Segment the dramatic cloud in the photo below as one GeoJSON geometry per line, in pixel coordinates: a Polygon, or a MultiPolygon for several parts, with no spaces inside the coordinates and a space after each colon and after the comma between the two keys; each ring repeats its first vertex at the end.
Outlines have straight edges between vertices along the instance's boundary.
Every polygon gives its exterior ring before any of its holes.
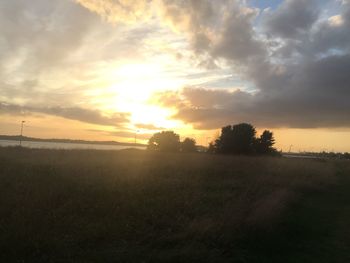
{"type": "Polygon", "coordinates": [[[75,0],[80,4],[91,11],[96,13],[100,15],[108,21],[114,23],[120,22],[127,23],[139,21],[148,18],[150,10],[151,10],[150,5],[153,0],[140,0],[136,1],[128,0],[102,0],[104,1],[96,0],[75,0]]]}
{"type": "Polygon", "coordinates": [[[270,34],[284,38],[294,38],[310,29],[317,19],[319,14],[318,6],[316,1],[312,0],[287,0],[281,4],[276,11],[269,11],[266,17],[266,25],[270,34]]]}
{"type": "Polygon", "coordinates": [[[150,16],[150,10],[156,10],[151,14],[159,16],[163,25],[168,25],[179,33],[184,33],[190,42],[192,47],[198,55],[202,53],[233,59],[246,59],[253,56],[261,55],[264,51],[259,42],[255,37],[252,27],[253,18],[257,15],[257,10],[248,7],[241,4],[240,1],[228,1],[220,0],[216,1],[204,0],[201,1],[195,0],[184,1],[180,0],[151,0],[133,1],[127,0],[121,1],[103,0],[105,1],[87,0],[76,0],[83,6],[112,22],[119,22],[128,21],[139,22],[150,16]]]}
{"type": "Polygon", "coordinates": [[[129,125],[141,129],[156,130],[168,121],[165,113],[152,124],[152,117],[141,111],[152,103],[178,112],[173,116],[200,129],[213,129],[229,123],[248,121],[262,127],[291,127],[295,128],[326,127],[349,127],[350,99],[350,2],[334,0],[285,0],[278,6],[265,9],[259,1],[229,0],[136,0],[39,0],[33,1],[13,0],[0,2],[0,101],[4,102],[0,107],[2,113],[38,112],[101,125],[114,126],[130,121],[129,125]],[[131,115],[120,113],[108,116],[107,112],[124,112],[127,108],[131,115]],[[151,98],[146,97],[153,91],[158,92],[151,98]]]}
{"type": "Polygon", "coordinates": [[[250,9],[245,9],[236,7],[225,17],[217,41],[213,43],[211,53],[215,57],[221,57],[232,61],[239,65],[243,65],[253,59],[255,60],[265,56],[266,51],[261,41],[259,41],[253,29],[252,24],[253,19],[256,14],[254,10],[250,9]]]}
{"type": "Polygon", "coordinates": [[[76,70],[77,66],[76,55],[86,38],[99,20],[87,10],[70,1],[53,0],[49,1],[42,0],[30,1],[15,0],[0,2],[0,100],[16,104],[35,104],[45,107],[51,107],[58,104],[73,106],[71,102],[82,95],[81,87],[71,76],[76,70]],[[70,71],[66,71],[69,67],[70,71]]]}
{"type": "Polygon", "coordinates": [[[68,108],[60,107],[51,107],[43,108],[31,106],[25,106],[3,103],[0,102],[0,108],[2,115],[3,113],[18,115],[18,114],[29,115],[33,113],[40,113],[62,117],[68,119],[94,124],[106,126],[113,126],[120,127],[128,121],[129,113],[114,113],[108,116],[107,116],[96,110],[93,110],[75,107],[68,108]]]}
{"type": "Polygon", "coordinates": [[[73,51],[79,47],[89,30],[98,20],[87,11],[68,1],[62,1],[54,0],[50,1],[38,0],[34,2],[30,1],[25,1],[14,0],[0,2],[0,13],[1,51],[0,55],[1,61],[2,73],[14,73],[23,74],[23,72],[33,73],[37,73],[57,65],[57,63],[68,59],[73,51]]]}
{"type": "Polygon", "coordinates": [[[328,53],[350,53],[350,5],[348,2],[347,4],[343,4],[341,13],[337,15],[331,17],[327,20],[320,23],[315,34],[311,35],[310,42],[308,45],[308,52],[319,53],[317,54],[328,53]]]}
{"type": "Polygon", "coordinates": [[[266,80],[265,89],[254,94],[238,90],[233,91],[200,89],[185,89],[180,93],[169,92],[173,98],[169,101],[169,94],[165,93],[157,99],[169,107],[174,106],[180,110],[174,117],[193,124],[199,129],[214,129],[226,123],[232,123],[246,121],[250,121],[261,127],[280,127],[303,128],[330,127],[350,127],[350,107],[349,103],[350,93],[350,76],[348,72],[350,65],[350,55],[339,56],[335,55],[302,64],[300,68],[287,73],[293,75],[282,77],[284,86],[273,87],[277,77],[271,77],[266,80]],[[270,83],[271,87],[266,86],[270,83]]]}
{"type": "Polygon", "coordinates": [[[321,18],[320,6],[314,1],[304,1],[288,0],[275,10],[262,13],[262,19],[266,24],[265,28],[257,29],[253,27],[253,21],[255,14],[253,9],[244,10],[242,6],[235,6],[237,12],[233,12],[224,19],[219,30],[205,49],[212,59],[223,58],[232,63],[232,69],[241,70],[243,79],[255,86],[254,93],[244,90],[229,91],[225,90],[212,90],[208,87],[185,89],[180,93],[171,92],[162,94],[158,100],[160,104],[177,108],[179,113],[173,117],[192,124],[201,129],[213,129],[225,124],[243,121],[250,121],[261,127],[281,127],[304,128],[329,127],[349,127],[350,104],[348,103],[350,96],[350,78],[348,72],[350,68],[349,40],[350,32],[350,10],[348,2],[343,2],[340,14],[326,18],[321,18]],[[280,37],[274,40],[270,35],[280,37]]]}
{"type": "Polygon", "coordinates": [[[99,67],[106,67],[108,61],[122,56],[123,60],[136,55],[139,50],[140,36],[145,36],[155,31],[154,29],[133,27],[130,31],[122,27],[117,29],[107,23],[103,23],[100,18],[74,2],[69,0],[54,0],[50,1],[40,0],[33,1],[13,0],[11,1],[0,1],[0,100],[8,104],[2,104],[0,114],[7,113],[12,109],[12,113],[29,112],[39,112],[85,122],[102,125],[115,126],[128,121],[130,113],[110,115],[104,114],[105,108],[109,108],[107,112],[119,111],[105,105],[106,103],[115,104],[115,92],[103,90],[112,81],[106,80],[106,76],[98,72],[99,67]],[[17,105],[32,105],[30,106],[15,106],[17,105]]]}

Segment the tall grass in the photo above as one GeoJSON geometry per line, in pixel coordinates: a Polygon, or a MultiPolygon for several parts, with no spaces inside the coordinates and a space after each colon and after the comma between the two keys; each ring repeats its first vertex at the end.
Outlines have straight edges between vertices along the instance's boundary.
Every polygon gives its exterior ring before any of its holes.
{"type": "MultiPolygon", "coordinates": [[[[310,196],[321,196],[339,184],[339,173],[349,173],[349,162],[341,162],[263,157],[221,156],[201,154],[160,154],[134,150],[114,151],[70,150],[41,150],[14,148],[0,148],[0,262],[202,262],[270,262],[282,260],[293,262],[293,257],[304,259],[300,255],[287,253],[271,254],[267,251],[278,247],[291,249],[291,242],[300,242],[305,238],[302,233],[291,239],[284,234],[293,232],[299,225],[292,221],[296,212],[304,213],[298,204],[310,196]]],[[[319,237],[315,234],[314,238],[316,243],[319,237]]]]}

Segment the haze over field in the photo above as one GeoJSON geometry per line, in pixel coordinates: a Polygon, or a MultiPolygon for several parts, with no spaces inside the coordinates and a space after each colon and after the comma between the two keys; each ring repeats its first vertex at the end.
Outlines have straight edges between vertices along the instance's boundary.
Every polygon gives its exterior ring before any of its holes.
{"type": "Polygon", "coordinates": [[[274,130],[278,149],[288,150],[291,144],[295,150],[320,151],[350,151],[350,0],[275,0],[269,1],[247,0],[191,0],[187,1],[175,0],[49,0],[2,0],[0,7],[0,134],[19,134],[21,121],[25,120],[25,135],[33,137],[96,140],[113,140],[134,142],[135,132],[139,142],[145,142],[153,133],[163,130],[173,130],[183,136],[195,137],[199,144],[205,145],[216,137],[221,126],[242,122],[254,123],[259,131],[270,129],[274,130]]]}
{"type": "Polygon", "coordinates": [[[290,159],[286,158],[242,156],[129,150],[115,151],[31,149],[18,147],[6,148],[0,147],[0,227],[0,262],[52,262],[56,263],[67,262],[81,263],[94,262],[238,262],[259,263],[263,262],[340,263],[349,262],[350,232],[349,226],[350,214],[350,164],[349,160],[329,159],[290,159]]]}

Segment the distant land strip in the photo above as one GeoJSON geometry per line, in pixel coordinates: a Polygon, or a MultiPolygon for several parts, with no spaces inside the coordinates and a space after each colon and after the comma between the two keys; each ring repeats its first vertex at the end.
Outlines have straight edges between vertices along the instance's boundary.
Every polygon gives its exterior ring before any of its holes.
{"type": "Polygon", "coordinates": [[[36,138],[24,136],[16,135],[0,135],[0,140],[5,140],[18,141],[22,138],[22,141],[43,142],[47,142],[66,143],[70,143],[87,144],[106,145],[110,145],[131,146],[138,146],[143,147],[147,146],[145,144],[135,143],[131,143],[112,141],[92,141],[82,140],[62,139],[56,139],[52,138],[48,139],[36,138]]]}

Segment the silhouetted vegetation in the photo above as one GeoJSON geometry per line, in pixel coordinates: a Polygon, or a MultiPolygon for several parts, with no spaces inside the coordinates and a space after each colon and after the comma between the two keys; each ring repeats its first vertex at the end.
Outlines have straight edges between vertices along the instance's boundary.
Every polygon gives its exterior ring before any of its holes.
{"type": "Polygon", "coordinates": [[[186,153],[192,152],[196,152],[197,150],[196,145],[196,141],[194,139],[190,138],[185,138],[181,144],[181,151],[184,152],[188,152],[186,153]]]}
{"type": "Polygon", "coordinates": [[[197,152],[196,143],[195,139],[189,138],[185,138],[183,142],[180,142],[180,136],[174,132],[172,131],[161,131],[163,132],[155,133],[149,140],[147,150],[166,152],[178,152],[180,151],[186,153],[193,152],[197,152]]]}
{"type": "Polygon", "coordinates": [[[251,263],[272,262],[348,262],[350,245],[349,221],[350,185],[350,162],[337,160],[317,160],[196,154],[133,150],[113,151],[75,150],[44,150],[20,148],[0,148],[0,262],[69,262],[73,263],[88,262],[247,262],[251,263]]]}
{"type": "Polygon", "coordinates": [[[215,145],[216,151],[217,153],[244,154],[251,154],[254,150],[254,145],[256,130],[252,125],[244,123],[233,125],[233,126],[229,125],[222,128],[220,137],[216,140],[215,145]]]}
{"type": "Polygon", "coordinates": [[[214,154],[216,152],[216,148],[214,143],[212,142],[210,142],[208,146],[207,153],[214,154]]]}
{"type": "Polygon", "coordinates": [[[259,138],[256,138],[256,130],[251,124],[243,123],[238,124],[225,126],[221,130],[221,134],[214,144],[210,144],[208,151],[211,152],[227,154],[242,154],[246,155],[257,154],[268,154],[277,153],[273,146],[275,142],[272,132],[267,130],[264,131],[259,138]]]}
{"type": "MultiPolygon", "coordinates": [[[[210,153],[235,154],[253,155],[254,154],[264,155],[269,154],[277,154],[276,149],[272,147],[275,143],[272,131],[266,130],[257,138],[256,135],[256,130],[251,124],[245,123],[240,123],[240,124],[224,126],[221,130],[221,134],[218,139],[210,143],[207,152],[210,153]]],[[[183,142],[180,142],[180,136],[172,131],[163,131],[153,135],[149,140],[148,145],[148,150],[152,150],[164,152],[197,152],[196,141],[191,138],[185,138],[183,142]]]]}
{"type": "Polygon", "coordinates": [[[152,150],[164,152],[176,152],[180,151],[181,147],[180,140],[180,136],[172,131],[163,131],[153,135],[149,140],[148,145],[148,150],[152,150]]]}
{"type": "Polygon", "coordinates": [[[268,154],[275,153],[277,149],[273,148],[273,146],[275,144],[275,140],[271,131],[267,130],[264,130],[260,137],[255,139],[254,149],[257,154],[268,154]]]}

